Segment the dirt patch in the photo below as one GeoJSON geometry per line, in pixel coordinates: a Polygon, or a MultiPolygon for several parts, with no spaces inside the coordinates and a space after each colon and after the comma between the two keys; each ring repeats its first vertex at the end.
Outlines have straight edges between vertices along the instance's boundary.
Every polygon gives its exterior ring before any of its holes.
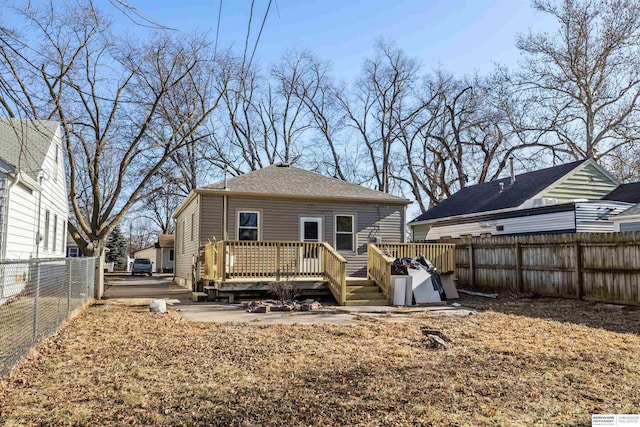
{"type": "Polygon", "coordinates": [[[634,325],[640,324],[640,311],[600,312],[587,323],[582,320],[597,307],[584,302],[534,299],[529,301],[503,298],[490,302],[464,300],[484,311],[468,316],[441,316],[427,313],[414,315],[414,322],[398,323],[370,315],[365,325],[273,325],[201,323],[186,322],[173,309],[167,314],[150,314],[147,308],[107,304],[93,306],[47,342],[15,370],[0,387],[0,422],[9,425],[471,425],[590,425],[591,413],[637,413],[640,408],[640,338],[634,325]],[[443,331],[452,341],[446,350],[429,350],[422,327],[443,331]],[[628,327],[607,320],[623,315],[628,327]],[[555,314],[571,308],[575,313],[555,314]]]}

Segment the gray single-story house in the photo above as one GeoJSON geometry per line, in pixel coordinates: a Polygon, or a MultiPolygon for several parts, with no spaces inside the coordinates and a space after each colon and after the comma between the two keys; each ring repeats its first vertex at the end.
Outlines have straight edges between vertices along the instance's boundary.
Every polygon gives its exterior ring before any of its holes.
{"type": "MultiPolygon", "coordinates": [[[[190,288],[200,275],[203,249],[207,243],[215,241],[295,242],[326,243],[346,261],[346,276],[365,277],[367,273],[367,244],[371,242],[384,243],[404,243],[406,239],[406,207],[411,201],[385,193],[285,164],[278,164],[196,189],[189,194],[173,215],[176,230],[174,275],[177,283],[190,288]]],[[[233,256],[226,255],[227,271],[234,260],[233,256]]]]}

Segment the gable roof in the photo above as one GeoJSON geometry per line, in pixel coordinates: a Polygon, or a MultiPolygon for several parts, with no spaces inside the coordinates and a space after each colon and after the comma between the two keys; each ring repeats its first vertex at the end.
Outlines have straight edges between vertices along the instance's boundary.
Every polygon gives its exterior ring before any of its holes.
{"type": "Polygon", "coordinates": [[[491,211],[519,206],[527,200],[533,197],[570,172],[589,160],[583,160],[530,172],[517,175],[515,181],[512,185],[509,177],[465,187],[414,219],[410,223],[448,217],[491,211]],[[500,183],[504,186],[501,192],[500,183]]]}
{"type": "Polygon", "coordinates": [[[8,163],[14,166],[18,171],[23,172],[34,180],[37,180],[53,138],[59,125],[57,122],[41,120],[37,121],[7,118],[0,118],[0,157],[8,163]]]}
{"type": "Polygon", "coordinates": [[[635,182],[637,183],[622,184],[602,199],[608,200],[626,202],[631,203],[640,203],[640,182],[635,182]]]}
{"type": "Polygon", "coordinates": [[[244,194],[301,198],[340,199],[358,201],[364,201],[400,204],[409,204],[410,201],[399,197],[334,178],[288,165],[279,164],[270,166],[235,177],[228,179],[226,189],[224,189],[224,180],[201,188],[196,191],[206,193],[222,191],[226,194],[244,194]]]}
{"type": "Polygon", "coordinates": [[[614,220],[617,218],[629,216],[633,216],[640,215],[640,203],[638,203],[612,218],[614,220]]]}
{"type": "Polygon", "coordinates": [[[155,245],[156,248],[172,248],[174,247],[175,235],[173,234],[159,234],[157,243],[155,245]]]}

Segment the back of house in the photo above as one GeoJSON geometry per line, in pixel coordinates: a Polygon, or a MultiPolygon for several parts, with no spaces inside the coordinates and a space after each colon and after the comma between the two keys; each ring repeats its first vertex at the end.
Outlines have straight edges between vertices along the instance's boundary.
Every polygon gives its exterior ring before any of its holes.
{"type": "Polygon", "coordinates": [[[409,201],[405,199],[285,164],[271,166],[197,189],[191,192],[174,214],[176,225],[174,273],[177,283],[191,288],[193,280],[199,278],[203,246],[212,241],[326,242],[347,260],[347,276],[366,276],[367,242],[406,242],[405,228],[406,208],[409,201]]]}

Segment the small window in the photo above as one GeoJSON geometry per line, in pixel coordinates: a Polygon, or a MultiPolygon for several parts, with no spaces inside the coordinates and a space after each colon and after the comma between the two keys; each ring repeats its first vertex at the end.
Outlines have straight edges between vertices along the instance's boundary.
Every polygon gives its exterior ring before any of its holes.
{"type": "Polygon", "coordinates": [[[57,214],[54,214],[53,227],[52,249],[52,252],[55,252],[57,249],[57,225],[58,219],[57,214]]]}
{"type": "Polygon", "coordinates": [[[238,213],[238,240],[242,240],[257,241],[259,236],[259,212],[251,211],[244,211],[238,213]]]}
{"type": "Polygon", "coordinates": [[[50,217],[50,211],[46,209],[45,215],[44,236],[43,235],[44,241],[44,249],[48,251],[49,245],[49,237],[50,217]]]}
{"type": "Polygon", "coordinates": [[[336,249],[340,251],[354,251],[354,217],[351,215],[336,215],[336,249]]]}
{"type": "Polygon", "coordinates": [[[169,251],[169,260],[172,261],[174,260],[174,251],[173,249],[169,251]]]}
{"type": "Polygon", "coordinates": [[[75,247],[70,247],[68,251],[68,256],[71,257],[79,257],[79,248],[75,247]]]}

